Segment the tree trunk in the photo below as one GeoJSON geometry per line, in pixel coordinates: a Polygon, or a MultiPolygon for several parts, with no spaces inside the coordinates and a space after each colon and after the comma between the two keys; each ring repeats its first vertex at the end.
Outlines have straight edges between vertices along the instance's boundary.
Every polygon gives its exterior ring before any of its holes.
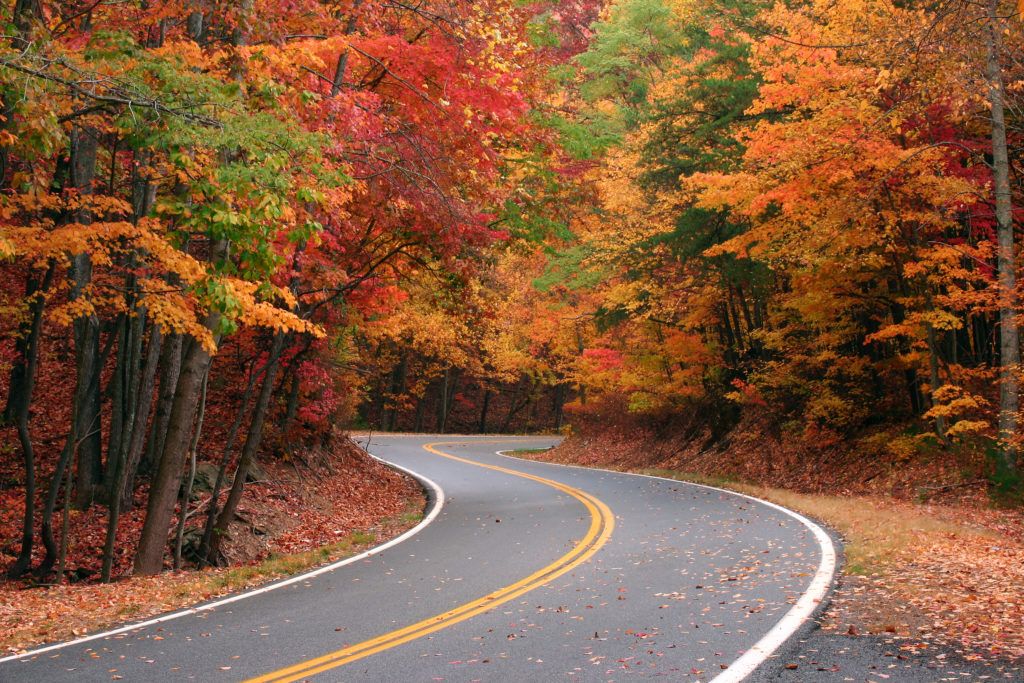
{"type": "Polygon", "coordinates": [[[414,416],[414,420],[413,431],[417,433],[422,432],[425,413],[426,411],[426,396],[424,395],[417,400],[417,404],[414,416]]]}
{"type": "Polygon", "coordinates": [[[12,407],[23,457],[25,474],[25,504],[23,516],[21,548],[18,557],[7,573],[8,578],[19,579],[28,569],[31,563],[34,540],[34,522],[36,489],[35,470],[35,455],[29,425],[29,413],[37,374],[39,344],[46,293],[52,281],[55,266],[51,263],[41,281],[37,281],[35,276],[30,274],[26,281],[26,298],[29,302],[30,318],[26,330],[22,330],[24,337],[19,336],[17,348],[19,358],[16,367],[23,367],[17,395],[12,393],[8,401],[8,408],[12,407]]]}
{"type": "Polygon", "coordinates": [[[174,570],[180,569],[181,565],[183,540],[185,527],[188,517],[188,509],[194,484],[197,464],[197,452],[202,433],[206,408],[209,370],[203,380],[198,414],[189,450],[189,470],[186,484],[182,489],[179,507],[179,513],[176,531],[172,565],[174,570]]]}
{"type": "Polygon", "coordinates": [[[554,425],[556,430],[561,430],[564,419],[564,410],[566,387],[564,383],[561,382],[554,387],[553,403],[554,413],[554,425]]]}
{"type": "Polygon", "coordinates": [[[69,434],[53,475],[48,490],[41,521],[41,539],[45,549],[45,555],[35,574],[41,578],[46,578],[57,561],[58,551],[52,528],[52,520],[64,480],[66,470],[70,481],[71,470],[71,462],[75,449],[75,443],[73,436],[76,431],[75,419],[73,415],[69,434]]]}
{"type": "Polygon", "coordinates": [[[490,401],[492,396],[491,392],[488,388],[484,393],[481,410],[478,427],[478,432],[482,434],[486,433],[487,419],[490,401]]]}
{"type": "MultiPolygon", "coordinates": [[[[578,356],[582,357],[585,349],[581,326],[578,322],[576,326],[575,332],[578,356]]],[[[577,383],[577,391],[581,405],[586,406],[587,402],[587,398],[586,385],[581,381],[577,383]]]]}
{"type": "Polygon", "coordinates": [[[382,431],[391,431],[394,429],[398,414],[396,399],[404,393],[407,378],[408,352],[402,351],[399,362],[393,370],[391,374],[391,381],[388,399],[386,402],[385,414],[382,423],[382,431]]]}
{"type": "Polygon", "coordinates": [[[1018,373],[1020,362],[1019,333],[1017,321],[1016,284],[1016,261],[1013,228],[1013,213],[1005,115],[1004,88],[999,54],[1002,22],[998,17],[998,0],[990,0],[988,5],[987,58],[988,95],[992,119],[993,176],[998,245],[998,261],[1000,337],[1000,404],[999,417],[1000,465],[1009,475],[1017,475],[1017,450],[1019,395],[1018,373]]]}
{"type": "Polygon", "coordinates": [[[19,414],[16,418],[16,426],[23,457],[25,476],[25,501],[23,514],[21,547],[17,558],[7,572],[7,578],[12,579],[18,579],[27,572],[31,563],[34,540],[34,514],[36,489],[35,474],[35,455],[28,423],[27,415],[19,414]]]}
{"type": "Polygon", "coordinates": [[[123,313],[118,319],[114,333],[117,339],[117,351],[114,370],[108,385],[108,390],[111,397],[110,424],[107,448],[107,460],[103,485],[104,497],[107,501],[116,484],[123,441],[127,427],[124,423],[125,413],[125,405],[127,401],[126,383],[130,362],[127,358],[131,344],[130,322],[123,313]]]}
{"type": "Polygon", "coordinates": [[[285,413],[281,422],[281,432],[287,434],[296,417],[301,383],[297,372],[293,372],[291,377],[285,413]]]}
{"type": "MultiPolygon", "coordinates": [[[[147,380],[152,352],[147,353],[146,368],[142,367],[142,350],[147,322],[147,310],[138,306],[140,291],[134,270],[137,265],[137,255],[130,251],[126,259],[125,298],[126,313],[120,321],[119,347],[113,375],[111,421],[108,449],[105,485],[106,497],[112,509],[123,504],[124,480],[127,473],[133,478],[138,459],[133,452],[137,433],[144,432],[147,424],[150,401],[141,399],[140,392],[145,390],[152,394],[152,382],[147,380]],[[112,503],[115,496],[120,498],[117,503],[112,503]]],[[[149,162],[150,156],[146,151],[136,151],[131,196],[134,224],[148,214],[152,205],[154,187],[139,169],[149,162]]],[[[149,336],[159,349],[160,335],[155,329],[149,336]]]]}
{"type": "MultiPolygon", "coordinates": [[[[78,431],[75,435],[77,462],[77,476],[75,486],[75,505],[82,510],[90,506],[102,478],[102,465],[101,461],[102,445],[101,423],[99,326],[96,317],[91,315],[75,321],[76,357],[77,372],[75,397],[78,431]]],[[[75,259],[78,273],[88,263],[88,255],[81,255],[75,259]]]]}
{"type": "MultiPolygon", "coordinates": [[[[344,85],[344,79],[350,54],[350,50],[346,47],[339,55],[331,87],[330,96],[335,98],[340,92],[344,85]]],[[[365,0],[354,0],[349,13],[343,35],[352,35],[355,31],[357,23],[357,13],[365,0]]]]}
{"type": "Polygon", "coordinates": [[[36,272],[32,269],[25,278],[25,300],[28,304],[29,316],[20,322],[15,343],[16,359],[9,376],[8,395],[2,419],[3,422],[12,423],[16,421],[19,408],[24,398],[32,392],[26,386],[30,366],[33,361],[32,341],[38,342],[38,334],[32,334],[37,324],[41,325],[45,293],[48,289],[54,275],[55,267],[51,262],[44,275],[41,284],[36,272]]]}
{"type": "Polygon", "coordinates": [[[14,10],[12,14],[17,33],[12,40],[13,47],[17,50],[23,50],[29,45],[32,25],[35,22],[42,22],[44,17],[40,0],[16,0],[14,10]]]}
{"type": "Polygon", "coordinates": [[[203,41],[204,31],[204,16],[202,12],[195,11],[189,14],[186,21],[186,31],[188,36],[195,42],[201,45],[203,41]]]}
{"type": "MultiPolygon", "coordinates": [[[[99,321],[94,312],[77,318],[73,323],[77,370],[74,412],[78,414],[77,426],[79,431],[73,437],[77,445],[77,477],[75,502],[78,507],[85,508],[91,504],[102,476],[102,442],[100,424],[100,338],[99,321]]],[[[84,196],[91,195],[95,178],[98,142],[98,132],[94,129],[77,127],[70,132],[70,185],[84,196]]],[[[84,253],[72,255],[70,296],[72,300],[88,296],[87,290],[92,278],[92,264],[90,254],[84,253]]],[[[79,210],[71,219],[84,225],[92,222],[88,210],[79,210]]]]}
{"type": "MultiPolygon", "coordinates": [[[[250,372],[248,381],[237,412],[228,433],[222,453],[217,475],[212,491],[206,514],[207,516],[199,552],[199,566],[205,566],[213,536],[218,509],[218,499],[227,477],[227,471],[236,438],[244,418],[248,411],[251,398],[259,372],[254,367],[250,372]]],[[[268,369],[266,365],[260,370],[264,371],[268,369]]]]}
{"type": "Polygon", "coordinates": [[[438,401],[436,407],[436,419],[437,431],[440,433],[445,433],[447,426],[447,421],[449,409],[450,377],[450,368],[446,367],[441,381],[439,387],[438,401]]]}
{"type": "Polygon", "coordinates": [[[151,330],[145,363],[137,383],[132,425],[123,442],[122,452],[114,462],[115,474],[109,497],[109,512],[101,574],[101,581],[106,582],[110,581],[116,545],[116,536],[121,510],[130,507],[134,486],[135,471],[141,456],[147,421],[151,406],[162,336],[159,325],[154,325],[151,330]]]}
{"type": "MultiPolygon", "coordinates": [[[[926,328],[929,351],[930,391],[929,399],[932,407],[935,407],[934,393],[941,385],[939,374],[938,349],[935,329],[931,324],[927,324],[926,328]]],[[[935,417],[934,425],[937,436],[948,445],[950,442],[946,434],[947,427],[945,417],[940,415],[935,417]]]]}
{"type": "MultiPolygon", "coordinates": [[[[183,465],[199,400],[200,388],[213,356],[196,340],[191,340],[183,360],[157,470],[151,485],[145,520],[135,561],[135,573],[141,575],[157,574],[162,570],[164,553],[167,546],[167,536],[181,482],[183,465]]],[[[219,323],[219,313],[210,313],[204,324],[211,331],[216,329],[219,323]]]]}
{"type": "Polygon", "coordinates": [[[511,428],[512,421],[516,414],[529,403],[530,397],[533,389],[532,380],[526,379],[525,396],[521,403],[517,403],[517,399],[520,394],[522,379],[517,381],[512,396],[509,408],[502,423],[500,433],[507,433],[511,428]]]}
{"type": "Polygon", "coordinates": [[[281,331],[274,334],[261,389],[253,411],[245,443],[234,476],[231,489],[216,522],[206,558],[207,562],[214,563],[219,552],[220,544],[234,518],[237,507],[241,499],[250,465],[259,449],[267,412],[273,393],[281,352],[283,348],[285,336],[281,331]]]}
{"type": "Polygon", "coordinates": [[[734,332],[728,308],[726,304],[722,302],[719,307],[721,320],[726,341],[726,352],[724,355],[727,362],[732,363],[736,361],[736,354],[738,346],[734,332]]]}
{"type": "Polygon", "coordinates": [[[151,331],[138,391],[138,402],[135,410],[136,418],[128,445],[122,475],[116,486],[116,491],[120,501],[119,505],[126,510],[130,507],[134,489],[134,482],[141,458],[147,432],[147,425],[153,399],[157,370],[163,344],[163,334],[159,325],[152,325],[151,331]]]}
{"type": "Polygon", "coordinates": [[[70,515],[72,486],[72,473],[69,467],[66,472],[66,479],[64,487],[64,502],[62,514],[61,537],[58,556],[57,569],[57,582],[62,583],[65,574],[67,554],[69,547],[70,515]]]}
{"type": "Polygon", "coordinates": [[[375,420],[378,430],[383,430],[385,411],[385,381],[383,377],[378,377],[375,388],[372,393],[373,399],[371,409],[371,413],[368,417],[367,422],[372,425],[375,420]]]}
{"type": "Polygon", "coordinates": [[[736,303],[733,294],[733,288],[730,284],[728,287],[727,307],[727,311],[731,312],[737,347],[737,352],[742,353],[745,348],[749,348],[749,343],[744,337],[743,325],[739,316],[736,303]]]}
{"type": "Polygon", "coordinates": [[[184,339],[180,333],[171,332],[164,343],[161,351],[160,368],[160,384],[156,410],[144,458],[139,467],[144,472],[150,472],[157,468],[159,456],[163,451],[164,442],[180,374],[184,339]]]}

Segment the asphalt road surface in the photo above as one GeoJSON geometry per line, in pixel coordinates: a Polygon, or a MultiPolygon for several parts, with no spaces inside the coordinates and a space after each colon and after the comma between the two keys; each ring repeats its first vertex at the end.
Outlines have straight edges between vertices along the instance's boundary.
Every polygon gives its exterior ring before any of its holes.
{"type": "Polygon", "coordinates": [[[658,677],[683,681],[738,680],[767,654],[754,644],[785,641],[807,610],[832,577],[825,560],[832,550],[805,523],[784,511],[731,493],[677,482],[525,461],[495,454],[496,450],[547,447],[555,440],[540,438],[374,436],[369,451],[435,482],[444,492],[440,513],[411,537],[377,554],[321,574],[198,613],[0,663],[0,681],[302,681],[606,681],[658,677]]]}

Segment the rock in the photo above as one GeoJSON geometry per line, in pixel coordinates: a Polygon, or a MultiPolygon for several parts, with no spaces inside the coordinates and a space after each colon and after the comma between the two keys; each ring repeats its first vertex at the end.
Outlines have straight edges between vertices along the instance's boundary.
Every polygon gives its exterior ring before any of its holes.
{"type": "Polygon", "coordinates": [[[250,483],[262,481],[266,481],[268,479],[268,475],[266,471],[257,461],[253,460],[250,464],[246,478],[246,483],[250,483]]]}
{"type": "Polygon", "coordinates": [[[208,493],[212,492],[217,476],[219,468],[215,464],[208,462],[197,462],[195,478],[193,485],[193,494],[199,492],[208,493]]]}

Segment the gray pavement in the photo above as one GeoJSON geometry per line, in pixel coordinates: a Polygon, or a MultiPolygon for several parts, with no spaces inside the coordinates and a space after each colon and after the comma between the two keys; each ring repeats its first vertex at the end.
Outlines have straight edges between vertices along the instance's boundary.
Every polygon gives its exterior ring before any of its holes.
{"type": "Polygon", "coordinates": [[[819,547],[808,529],[787,514],[734,495],[681,483],[504,458],[493,453],[498,449],[546,447],[555,440],[535,437],[506,438],[500,443],[478,438],[374,436],[370,452],[429,477],[445,489],[446,501],[440,516],[416,536],[376,556],[299,583],[192,616],[0,665],[0,681],[237,681],[265,674],[370,639],[457,607],[520,580],[563,557],[587,533],[591,515],[578,500],[543,483],[440,457],[421,448],[429,441],[456,442],[442,447],[446,452],[565,483],[603,501],[615,513],[615,533],[588,561],[542,586],[462,622],[308,678],[317,681],[605,681],[657,677],[689,681],[709,681],[770,630],[807,587],[819,563],[819,547]]]}

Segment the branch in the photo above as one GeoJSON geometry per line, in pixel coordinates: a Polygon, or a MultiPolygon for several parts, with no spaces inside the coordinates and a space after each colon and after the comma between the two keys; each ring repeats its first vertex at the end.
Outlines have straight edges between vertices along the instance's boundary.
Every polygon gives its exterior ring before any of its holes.
{"type": "MultiPolygon", "coordinates": [[[[172,108],[155,99],[131,93],[121,86],[111,84],[106,92],[97,92],[95,86],[102,85],[105,79],[109,84],[111,79],[94,75],[80,81],[72,81],[42,69],[35,69],[7,60],[0,59],[0,67],[5,67],[17,72],[62,85],[81,97],[102,103],[149,109],[155,112],[175,116],[204,126],[220,128],[223,124],[215,119],[180,109],[172,108]],[[88,84],[95,87],[87,87],[83,84],[88,84]]],[[[78,70],[62,60],[46,61],[47,66],[55,64],[81,74],[78,70]]]]}
{"type": "Polygon", "coordinates": [[[333,81],[315,70],[308,67],[304,65],[300,65],[301,69],[313,75],[328,84],[333,85],[333,81]]]}
{"type": "Polygon", "coordinates": [[[384,72],[403,85],[419,97],[432,106],[436,108],[447,116],[447,112],[443,107],[432,100],[425,94],[410,83],[390,70],[381,60],[367,53],[354,45],[348,46],[356,52],[377,64],[384,72]]]}

